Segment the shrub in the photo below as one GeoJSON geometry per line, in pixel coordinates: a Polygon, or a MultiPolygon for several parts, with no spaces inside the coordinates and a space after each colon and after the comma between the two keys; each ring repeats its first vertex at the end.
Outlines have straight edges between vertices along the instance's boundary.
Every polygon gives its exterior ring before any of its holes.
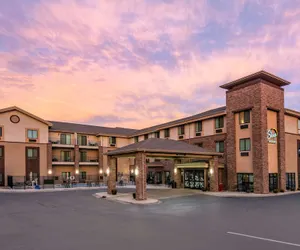
{"type": "Polygon", "coordinates": [[[285,192],[284,189],[281,189],[280,192],[283,192],[281,193],[285,192]]]}
{"type": "Polygon", "coordinates": [[[278,193],[278,190],[276,189],[274,189],[273,193],[278,193]]]}
{"type": "Polygon", "coordinates": [[[136,193],[131,194],[133,195],[133,199],[136,199],[136,193]]]}
{"type": "Polygon", "coordinates": [[[116,195],[117,193],[117,189],[112,189],[112,195],[116,195]]]}

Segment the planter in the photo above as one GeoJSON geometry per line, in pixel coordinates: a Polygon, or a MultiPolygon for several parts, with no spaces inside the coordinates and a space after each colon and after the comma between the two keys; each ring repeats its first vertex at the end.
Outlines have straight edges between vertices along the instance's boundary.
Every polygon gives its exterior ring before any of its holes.
{"type": "Polygon", "coordinates": [[[112,190],[112,195],[116,195],[117,194],[117,190],[115,189],[112,190]]]}
{"type": "Polygon", "coordinates": [[[134,193],[132,195],[134,200],[135,198],[136,200],[136,193],[134,193]]]}

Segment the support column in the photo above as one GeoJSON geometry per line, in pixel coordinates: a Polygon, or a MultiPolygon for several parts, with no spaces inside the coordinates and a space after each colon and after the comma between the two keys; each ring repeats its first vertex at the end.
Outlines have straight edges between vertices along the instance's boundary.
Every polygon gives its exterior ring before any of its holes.
{"type": "Polygon", "coordinates": [[[147,177],[146,160],[146,155],[143,153],[137,153],[136,156],[136,166],[138,170],[138,175],[134,178],[136,178],[136,200],[145,200],[147,199],[146,186],[147,177]]]}
{"type": "Polygon", "coordinates": [[[52,165],[52,143],[48,143],[47,146],[47,174],[49,175],[53,174],[52,165]]]}
{"type": "Polygon", "coordinates": [[[74,148],[75,157],[74,155],[75,159],[74,160],[75,162],[75,173],[76,177],[78,176],[79,172],[79,164],[80,158],[79,145],[75,145],[74,148]],[[78,171],[78,174],[76,174],[76,171],[78,171]]]}
{"type": "Polygon", "coordinates": [[[107,192],[108,194],[112,194],[112,190],[116,189],[116,165],[117,159],[110,156],[108,158],[108,166],[110,171],[109,171],[107,187],[107,192]]]}
{"type": "Polygon", "coordinates": [[[181,176],[181,169],[176,168],[176,166],[180,161],[181,160],[175,159],[174,162],[174,166],[173,173],[174,181],[176,184],[176,188],[180,188],[182,187],[181,176]],[[175,170],[176,169],[176,172],[175,170]]]}
{"type": "Polygon", "coordinates": [[[218,160],[218,156],[214,156],[212,160],[209,161],[209,167],[210,185],[210,191],[214,192],[218,192],[219,188],[218,187],[218,164],[219,164],[218,160]]]}

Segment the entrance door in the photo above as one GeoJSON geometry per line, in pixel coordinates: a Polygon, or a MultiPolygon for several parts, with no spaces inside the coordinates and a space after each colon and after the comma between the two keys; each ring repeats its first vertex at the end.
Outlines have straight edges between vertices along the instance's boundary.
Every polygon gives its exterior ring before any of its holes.
{"type": "Polygon", "coordinates": [[[185,170],[184,173],[184,186],[185,188],[198,189],[204,189],[204,170],[202,169],[200,170],[185,170]]]}
{"type": "Polygon", "coordinates": [[[4,186],[5,184],[5,168],[4,153],[4,146],[0,146],[0,186],[4,186]]]}
{"type": "Polygon", "coordinates": [[[27,181],[31,181],[37,178],[39,178],[40,174],[39,154],[39,148],[37,147],[26,147],[26,179],[27,181]]]}

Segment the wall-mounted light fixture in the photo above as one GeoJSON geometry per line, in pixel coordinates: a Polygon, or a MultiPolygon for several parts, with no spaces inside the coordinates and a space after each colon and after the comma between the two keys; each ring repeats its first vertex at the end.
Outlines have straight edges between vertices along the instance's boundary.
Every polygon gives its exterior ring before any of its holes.
{"type": "Polygon", "coordinates": [[[134,170],[132,168],[131,171],[132,175],[134,172],[134,170]]]}
{"type": "Polygon", "coordinates": [[[177,174],[177,168],[175,166],[174,170],[174,174],[177,174]]]}
{"type": "Polygon", "coordinates": [[[136,167],[135,171],[135,175],[138,176],[139,172],[138,167],[136,167]]]}
{"type": "Polygon", "coordinates": [[[104,173],[103,172],[102,167],[99,171],[100,174],[104,173]]]}
{"type": "Polygon", "coordinates": [[[214,172],[213,168],[210,168],[209,171],[210,175],[213,175],[214,172]]]}
{"type": "Polygon", "coordinates": [[[52,174],[52,170],[50,168],[48,171],[49,176],[50,175],[52,174]]]}
{"type": "Polygon", "coordinates": [[[79,170],[77,168],[75,171],[75,174],[79,174],[79,170]]]}
{"type": "Polygon", "coordinates": [[[107,167],[106,174],[109,175],[110,171],[109,167],[108,169],[107,167]]]}

